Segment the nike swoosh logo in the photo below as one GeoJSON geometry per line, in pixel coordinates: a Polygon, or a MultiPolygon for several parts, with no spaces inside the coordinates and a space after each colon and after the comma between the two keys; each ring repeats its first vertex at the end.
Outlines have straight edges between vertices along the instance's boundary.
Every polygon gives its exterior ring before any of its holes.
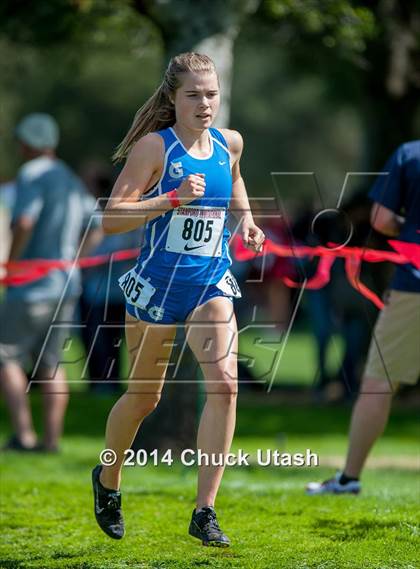
{"type": "Polygon", "coordinates": [[[226,161],[219,161],[219,165],[221,165],[221,166],[226,164],[226,161]]]}
{"type": "Polygon", "coordinates": [[[189,251],[197,249],[202,247],[205,245],[202,245],[190,247],[187,245],[185,245],[184,249],[185,251],[189,251]]]}

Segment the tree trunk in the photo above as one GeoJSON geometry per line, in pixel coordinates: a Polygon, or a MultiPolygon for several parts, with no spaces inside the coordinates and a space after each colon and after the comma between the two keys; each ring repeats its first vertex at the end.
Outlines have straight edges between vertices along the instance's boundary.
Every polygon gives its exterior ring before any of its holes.
{"type": "MultiPolygon", "coordinates": [[[[195,442],[199,419],[204,401],[203,388],[200,384],[201,375],[198,363],[188,347],[184,353],[178,373],[172,375],[180,354],[179,346],[183,345],[185,337],[184,329],[178,326],[176,341],[177,347],[173,349],[165,387],[158,407],[153,414],[145,420],[133,444],[135,450],[143,448],[149,452],[156,448],[163,452],[170,448],[175,456],[187,448],[195,448],[195,442]]],[[[233,56],[234,33],[230,32],[225,34],[218,34],[202,41],[191,49],[200,53],[204,53],[213,59],[218,71],[222,94],[220,110],[215,125],[222,127],[227,127],[229,123],[233,56]]]]}
{"type": "MultiPolygon", "coordinates": [[[[229,127],[231,91],[233,72],[233,46],[243,17],[256,10],[259,0],[212,0],[208,2],[196,2],[196,0],[168,1],[164,3],[149,2],[145,0],[136,0],[135,5],[138,11],[150,17],[161,31],[165,49],[165,66],[171,57],[182,52],[193,51],[208,55],[214,62],[218,73],[221,90],[221,105],[214,127],[229,127]]],[[[175,452],[185,448],[194,448],[198,422],[204,400],[203,389],[200,385],[201,369],[188,347],[183,356],[179,371],[173,376],[174,366],[169,367],[167,383],[157,410],[145,421],[134,443],[134,447],[150,449],[157,448],[162,450],[170,448],[175,452]]],[[[185,336],[183,329],[178,328],[176,339],[181,347],[185,336]]],[[[176,361],[179,356],[179,346],[173,350],[171,361],[176,361]]]]}
{"type": "Polygon", "coordinates": [[[223,128],[229,127],[233,68],[233,48],[237,30],[233,27],[224,33],[215,35],[205,39],[193,47],[194,51],[208,55],[214,62],[218,73],[221,93],[221,104],[217,118],[213,126],[223,128]]]}

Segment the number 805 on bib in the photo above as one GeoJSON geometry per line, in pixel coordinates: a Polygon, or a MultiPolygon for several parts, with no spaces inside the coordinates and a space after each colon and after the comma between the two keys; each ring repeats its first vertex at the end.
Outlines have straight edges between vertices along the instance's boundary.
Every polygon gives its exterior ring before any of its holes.
{"type": "Polygon", "coordinates": [[[176,209],[172,212],[165,248],[166,251],[183,254],[213,257],[221,257],[222,253],[222,245],[225,216],[225,209],[220,207],[198,206],[183,206],[176,209]]]}
{"type": "Polygon", "coordinates": [[[132,269],[119,278],[118,281],[120,287],[123,291],[127,302],[140,308],[145,309],[151,298],[156,291],[155,287],[152,286],[149,281],[137,274],[134,269],[132,269]]]}

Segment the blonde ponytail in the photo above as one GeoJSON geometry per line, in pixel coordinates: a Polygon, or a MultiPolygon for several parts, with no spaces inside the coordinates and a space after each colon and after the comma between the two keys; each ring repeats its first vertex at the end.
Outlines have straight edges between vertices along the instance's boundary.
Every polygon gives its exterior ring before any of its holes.
{"type": "Polygon", "coordinates": [[[217,73],[213,62],[208,56],[191,52],[187,52],[176,56],[171,59],[165,73],[162,84],[138,111],[128,132],[117,148],[112,158],[114,162],[121,161],[126,157],[137,140],[149,133],[166,128],[173,125],[176,121],[174,104],[171,101],[181,84],[181,75],[189,72],[202,73],[217,73]]]}

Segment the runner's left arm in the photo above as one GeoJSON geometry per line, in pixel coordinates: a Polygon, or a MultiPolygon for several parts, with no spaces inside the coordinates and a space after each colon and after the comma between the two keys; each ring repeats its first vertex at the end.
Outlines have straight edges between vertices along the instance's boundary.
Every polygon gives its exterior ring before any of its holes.
{"type": "Polygon", "coordinates": [[[232,178],[232,186],[231,211],[240,224],[243,242],[246,247],[256,252],[261,251],[265,236],[262,230],[255,224],[252,213],[244,181],[241,175],[240,168],[240,160],[243,148],[243,140],[241,134],[235,131],[224,129],[222,131],[228,143],[231,156],[232,178]]]}

